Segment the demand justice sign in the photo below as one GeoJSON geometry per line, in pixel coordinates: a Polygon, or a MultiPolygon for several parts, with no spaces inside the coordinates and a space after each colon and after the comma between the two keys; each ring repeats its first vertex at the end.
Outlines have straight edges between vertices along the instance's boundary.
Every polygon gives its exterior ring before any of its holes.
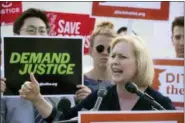
{"type": "Polygon", "coordinates": [[[5,78],[7,78],[6,85],[7,83],[7,91],[3,94],[6,95],[15,96],[19,94],[18,91],[21,87],[22,84],[26,81],[30,81],[29,73],[33,72],[40,85],[41,93],[44,95],[50,95],[71,94],[75,94],[76,90],[77,90],[76,85],[78,84],[82,84],[83,79],[82,74],[82,57],[83,53],[82,46],[82,38],[69,38],[37,37],[4,37],[3,41],[4,49],[3,51],[4,61],[5,78]]]}

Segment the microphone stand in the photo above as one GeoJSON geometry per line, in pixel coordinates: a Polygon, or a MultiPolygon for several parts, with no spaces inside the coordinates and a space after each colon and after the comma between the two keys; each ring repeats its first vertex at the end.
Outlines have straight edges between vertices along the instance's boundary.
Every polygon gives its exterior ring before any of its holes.
{"type": "Polygon", "coordinates": [[[156,102],[154,98],[153,98],[149,95],[147,93],[143,93],[143,92],[139,90],[136,84],[132,82],[127,82],[125,86],[125,88],[126,88],[128,92],[137,94],[139,97],[149,102],[152,107],[153,110],[167,110],[157,102],[156,102]]]}
{"type": "Polygon", "coordinates": [[[153,108],[151,109],[157,111],[159,110],[154,107],[154,106],[150,106],[153,108]]]}
{"type": "Polygon", "coordinates": [[[136,93],[141,97],[149,102],[152,106],[151,106],[153,110],[167,110],[157,102],[150,96],[146,93],[143,94],[145,95],[141,94],[138,90],[136,93]]]}

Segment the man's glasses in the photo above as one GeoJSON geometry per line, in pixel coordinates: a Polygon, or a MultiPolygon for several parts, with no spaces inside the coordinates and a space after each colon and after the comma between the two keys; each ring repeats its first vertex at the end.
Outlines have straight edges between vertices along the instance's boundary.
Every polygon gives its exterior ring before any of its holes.
{"type": "Polygon", "coordinates": [[[37,32],[41,35],[47,35],[48,33],[48,29],[45,27],[38,27],[38,28],[34,26],[28,26],[28,27],[21,30],[25,30],[28,34],[32,35],[36,35],[37,31],[39,31],[37,32]]]}
{"type": "MultiPolygon", "coordinates": [[[[97,52],[100,53],[104,52],[105,49],[106,51],[105,46],[101,45],[97,45],[96,48],[97,52]]],[[[107,49],[108,55],[110,52],[110,45],[107,49]]]]}
{"type": "Polygon", "coordinates": [[[173,35],[173,36],[176,40],[180,40],[182,37],[184,40],[184,35],[173,35]]]}

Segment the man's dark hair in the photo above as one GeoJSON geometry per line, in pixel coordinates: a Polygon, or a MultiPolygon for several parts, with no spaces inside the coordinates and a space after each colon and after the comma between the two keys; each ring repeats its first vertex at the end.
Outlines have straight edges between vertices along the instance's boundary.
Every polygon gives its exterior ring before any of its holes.
{"type": "Polygon", "coordinates": [[[13,31],[14,33],[19,35],[20,34],[20,30],[24,23],[25,19],[32,17],[40,18],[46,25],[46,27],[49,31],[49,22],[47,17],[45,13],[42,11],[38,9],[34,8],[30,8],[28,9],[21,14],[16,20],[13,25],[13,31]]]}
{"type": "Polygon", "coordinates": [[[175,26],[179,26],[184,27],[184,16],[178,16],[180,17],[176,17],[172,23],[172,29],[171,27],[172,32],[172,34],[175,26]]]}
{"type": "Polygon", "coordinates": [[[117,34],[120,34],[122,32],[127,31],[127,27],[123,27],[125,26],[122,27],[117,30],[117,34]]]}

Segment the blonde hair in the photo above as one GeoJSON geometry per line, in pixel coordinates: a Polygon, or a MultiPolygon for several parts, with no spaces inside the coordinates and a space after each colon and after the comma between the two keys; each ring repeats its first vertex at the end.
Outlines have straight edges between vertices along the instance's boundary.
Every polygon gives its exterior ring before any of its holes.
{"type": "Polygon", "coordinates": [[[137,68],[136,73],[133,79],[133,80],[138,87],[144,87],[151,86],[153,81],[154,74],[154,70],[153,61],[151,55],[150,55],[148,50],[144,42],[140,37],[136,36],[120,36],[116,38],[115,38],[112,43],[111,46],[111,51],[115,46],[115,45],[119,43],[120,42],[126,42],[132,45],[134,49],[134,52],[136,63],[137,68]]]}
{"type": "Polygon", "coordinates": [[[93,47],[94,43],[94,40],[97,35],[103,35],[115,38],[116,36],[116,32],[114,30],[114,26],[112,22],[108,21],[103,21],[99,23],[99,25],[98,23],[90,36],[90,47],[93,47]]]}

